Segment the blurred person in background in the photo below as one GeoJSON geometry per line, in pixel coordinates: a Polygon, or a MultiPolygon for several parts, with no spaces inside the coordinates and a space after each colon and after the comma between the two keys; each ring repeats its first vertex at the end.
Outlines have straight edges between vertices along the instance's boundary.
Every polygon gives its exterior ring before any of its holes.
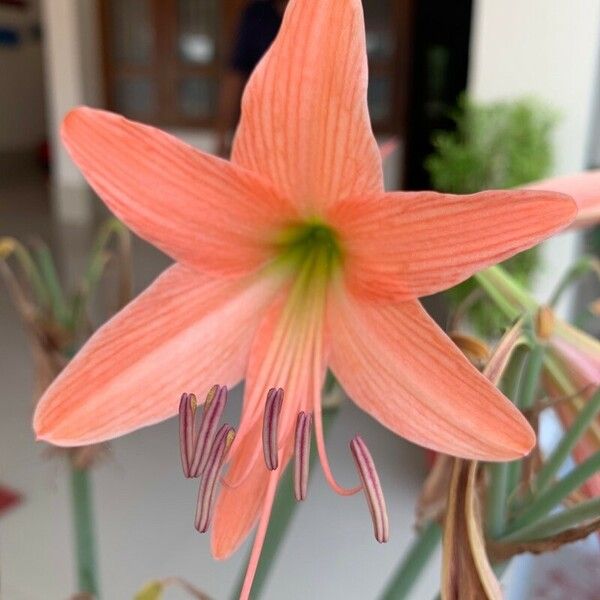
{"type": "Polygon", "coordinates": [[[244,87],[250,75],[277,35],[288,0],[251,0],[247,4],[242,13],[227,70],[222,79],[219,97],[219,109],[217,121],[217,152],[219,156],[226,157],[230,154],[232,135],[238,120],[241,100],[244,87]]]}

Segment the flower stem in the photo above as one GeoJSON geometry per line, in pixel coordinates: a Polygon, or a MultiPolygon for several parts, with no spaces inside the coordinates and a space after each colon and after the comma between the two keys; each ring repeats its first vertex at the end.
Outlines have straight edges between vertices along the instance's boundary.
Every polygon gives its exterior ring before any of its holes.
{"type": "Polygon", "coordinates": [[[531,352],[528,359],[525,372],[517,402],[517,407],[524,411],[530,410],[533,406],[535,401],[535,397],[539,387],[539,382],[544,362],[545,350],[545,345],[536,343],[531,352]]]}
{"type": "Polygon", "coordinates": [[[437,522],[431,521],[423,530],[414,541],[403,558],[400,564],[380,597],[380,600],[402,600],[407,598],[424,566],[427,564],[431,556],[440,542],[442,530],[437,522]]]}
{"type": "MultiPolygon", "coordinates": [[[[520,390],[526,374],[529,350],[525,347],[520,347],[516,352],[510,364],[505,377],[506,382],[505,386],[505,393],[518,407],[518,400],[520,396],[520,390]]],[[[515,460],[507,464],[507,481],[506,485],[507,501],[510,503],[514,497],[519,484],[522,470],[522,462],[519,460],[515,460]]]]}
{"type": "Polygon", "coordinates": [[[526,526],[502,538],[502,541],[515,541],[529,539],[535,539],[547,537],[553,535],[571,527],[576,526],[589,519],[597,518],[600,513],[600,498],[596,498],[582,502],[571,508],[563,510],[538,521],[530,526],[526,526]]]}
{"type": "Polygon", "coordinates": [[[98,598],[98,584],[96,562],[96,551],[94,525],[90,474],[87,468],[79,468],[71,463],[70,467],[73,520],[75,537],[78,585],[78,593],[87,593],[98,598]]]}
{"type": "MultiPolygon", "coordinates": [[[[487,501],[486,511],[487,517],[487,534],[494,539],[502,534],[507,520],[507,510],[509,499],[517,484],[520,472],[520,461],[488,464],[490,476],[490,486],[487,501]]],[[[533,379],[537,385],[536,373],[539,378],[537,366],[532,363],[532,354],[521,346],[518,352],[512,358],[503,377],[502,388],[509,398],[519,407],[524,387],[531,386],[530,381],[533,379]]],[[[533,389],[535,394],[535,385],[533,389]]]]}
{"type": "Polygon", "coordinates": [[[490,537],[495,538],[502,534],[506,522],[507,508],[508,484],[508,467],[509,463],[493,463],[488,465],[491,477],[486,510],[487,514],[487,529],[490,537]]]}
{"type": "Polygon", "coordinates": [[[572,425],[565,433],[557,446],[545,462],[543,466],[540,470],[534,482],[533,487],[536,492],[540,492],[546,489],[551,482],[555,475],[577,443],[585,432],[588,426],[600,410],[600,389],[588,402],[583,409],[578,415],[572,425]]]}
{"type": "Polygon", "coordinates": [[[600,469],[600,451],[598,451],[571,471],[570,473],[547,489],[544,493],[540,494],[527,504],[524,508],[510,524],[506,531],[507,535],[514,532],[538,521],[572,492],[582,485],[588,478],[600,469]]]}

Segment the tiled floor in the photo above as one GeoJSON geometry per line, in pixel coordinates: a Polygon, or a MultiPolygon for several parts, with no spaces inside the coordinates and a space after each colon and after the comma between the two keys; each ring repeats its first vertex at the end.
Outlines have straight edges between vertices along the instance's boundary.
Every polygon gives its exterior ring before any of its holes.
{"type": "MultiPolygon", "coordinates": [[[[381,473],[389,508],[393,537],[384,547],[373,541],[369,516],[363,497],[341,498],[331,494],[317,468],[308,499],[299,509],[281,553],[272,569],[272,578],[264,597],[273,599],[344,598],[349,600],[375,598],[410,538],[413,502],[425,469],[421,451],[389,434],[348,403],[342,410],[328,438],[333,466],[341,481],[349,484],[356,478],[346,442],[358,430],[369,443],[381,473]]],[[[196,489],[180,477],[176,423],[168,422],[113,442],[110,458],[93,473],[94,493],[100,549],[100,570],[103,598],[113,600],[127,599],[149,579],[174,575],[186,577],[217,599],[227,598],[244,560],[245,549],[224,564],[212,561],[207,539],[196,534],[192,525],[196,489]]],[[[64,461],[48,455],[48,447],[34,443],[30,423],[32,407],[32,371],[27,345],[15,312],[1,287],[0,291],[0,481],[24,493],[24,504],[0,519],[0,597],[5,600],[64,600],[75,590],[67,480],[64,461]]],[[[62,228],[52,221],[44,174],[20,160],[15,164],[0,163],[0,236],[9,233],[23,239],[36,233],[54,244],[68,270],[75,270],[89,243],[90,231],[86,228],[62,228]]],[[[136,287],[143,288],[169,261],[139,242],[135,246],[136,287]]],[[[413,597],[428,598],[437,578],[434,566],[413,597]]]]}

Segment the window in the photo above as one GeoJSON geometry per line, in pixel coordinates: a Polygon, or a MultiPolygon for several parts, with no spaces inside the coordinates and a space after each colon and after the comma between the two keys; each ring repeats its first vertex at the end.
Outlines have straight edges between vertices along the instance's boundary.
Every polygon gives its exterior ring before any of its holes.
{"type": "MultiPolygon", "coordinates": [[[[197,126],[210,127],[214,121],[218,96],[219,77],[226,66],[229,53],[228,43],[232,38],[244,0],[102,0],[105,79],[108,108],[135,119],[162,126],[197,126]]],[[[406,57],[410,0],[364,0],[370,73],[369,103],[375,131],[386,133],[400,133],[402,129],[408,65],[406,57]]]]}

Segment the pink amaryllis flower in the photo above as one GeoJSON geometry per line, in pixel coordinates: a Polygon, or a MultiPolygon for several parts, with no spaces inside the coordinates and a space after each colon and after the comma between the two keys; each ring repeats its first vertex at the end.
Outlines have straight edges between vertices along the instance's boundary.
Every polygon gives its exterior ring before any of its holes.
{"type": "Polygon", "coordinates": [[[61,134],[73,158],[101,198],[131,229],[178,261],[134,301],[96,333],[50,387],[38,405],[33,424],[39,439],[62,445],[82,445],[108,439],[169,418],[177,412],[180,392],[192,389],[206,391],[215,381],[230,386],[246,379],[241,422],[227,457],[228,479],[239,484],[221,489],[214,512],[211,549],[218,559],[229,555],[247,535],[262,510],[268,513],[278,477],[292,454],[297,413],[313,412],[320,460],[332,488],[345,494],[331,473],[323,440],[320,401],[323,378],[328,366],[356,404],[397,434],[438,451],[472,459],[509,460],[529,453],[535,434],[515,407],[468,362],[425,312],[416,298],[453,286],[481,268],[528,248],[572,221],[577,210],[571,198],[562,194],[531,191],[491,191],[463,197],[438,193],[384,193],[380,157],[367,112],[367,64],[363,16],[360,0],[291,0],[277,38],[253,74],[246,89],[231,162],[199,152],[163,132],[102,111],[79,107],[66,117],[61,134]],[[261,457],[264,399],[270,387],[286,390],[278,425],[279,469],[267,471],[261,457]]]}

